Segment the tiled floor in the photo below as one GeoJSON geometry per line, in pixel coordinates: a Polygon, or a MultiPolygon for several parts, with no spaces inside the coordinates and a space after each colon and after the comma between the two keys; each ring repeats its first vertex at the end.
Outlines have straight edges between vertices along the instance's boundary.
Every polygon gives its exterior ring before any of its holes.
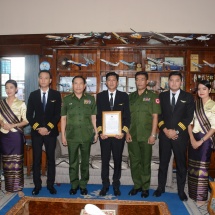
{"type": "MultiPolygon", "coordinates": [[[[193,200],[189,199],[187,200],[189,201],[185,202],[185,206],[186,206],[188,211],[189,211],[191,215],[209,215],[208,211],[207,210],[207,204],[203,205],[205,206],[198,207],[193,200]]],[[[2,188],[0,194],[0,209],[3,205],[3,204],[11,198],[12,198],[13,194],[11,195],[6,195],[4,189],[4,181],[2,181],[2,188]]],[[[26,173],[26,168],[25,171],[25,187],[34,187],[33,180],[32,181],[32,176],[27,176],[26,173]]],[[[173,182],[173,186],[171,187],[166,188],[166,191],[169,192],[177,192],[176,189],[176,178],[174,173],[173,182]]],[[[46,176],[42,176],[42,184],[45,185],[46,181],[46,176]]],[[[185,192],[187,191],[187,187],[186,185],[185,192]]],[[[152,189],[156,189],[156,187],[152,187],[152,189]]]]}

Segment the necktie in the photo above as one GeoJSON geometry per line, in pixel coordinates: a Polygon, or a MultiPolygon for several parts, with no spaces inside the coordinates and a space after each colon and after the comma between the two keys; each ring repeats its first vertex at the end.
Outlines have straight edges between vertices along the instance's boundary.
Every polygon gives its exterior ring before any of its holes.
{"type": "Polygon", "coordinates": [[[110,107],[112,111],[113,109],[113,93],[110,93],[111,96],[110,101],[110,107]]]}
{"type": "Polygon", "coordinates": [[[174,110],[175,106],[175,95],[176,94],[172,93],[172,112],[174,110]]]}
{"type": "Polygon", "coordinates": [[[43,93],[43,109],[45,112],[46,102],[46,96],[45,98],[46,93],[43,93]]]}

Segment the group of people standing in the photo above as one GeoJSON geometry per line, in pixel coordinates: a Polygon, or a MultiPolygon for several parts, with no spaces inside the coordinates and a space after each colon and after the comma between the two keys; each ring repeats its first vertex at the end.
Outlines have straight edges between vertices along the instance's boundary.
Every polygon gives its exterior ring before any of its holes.
{"type": "Polygon", "coordinates": [[[27,109],[24,102],[18,100],[15,96],[17,89],[17,83],[12,80],[7,81],[5,86],[8,97],[0,102],[0,141],[3,160],[3,169],[5,177],[5,188],[7,192],[18,192],[19,196],[23,196],[23,138],[22,127],[29,123],[32,128],[31,134],[33,151],[33,174],[34,188],[31,195],[38,195],[42,186],[40,171],[40,165],[43,143],[45,147],[47,156],[47,188],[52,195],[58,193],[54,187],[55,175],[55,150],[58,131],[57,123],[61,119],[62,145],[68,146],[69,158],[69,173],[71,185],[70,194],[75,195],[79,189],[82,195],[88,195],[87,185],[89,178],[89,160],[91,144],[99,138],[100,142],[102,165],[101,175],[102,185],[99,195],[105,196],[109,190],[110,183],[109,174],[109,164],[112,153],[114,164],[114,172],[112,178],[113,191],[115,196],[121,196],[120,186],[122,155],[126,139],[128,146],[132,179],[134,185],[127,195],[135,195],[140,191],[142,198],[148,198],[151,175],[151,165],[152,149],[157,137],[157,131],[159,127],[159,154],[160,162],[158,176],[158,188],[154,191],[153,196],[158,197],[164,193],[167,178],[167,174],[170,158],[173,150],[176,163],[176,170],[178,194],[181,201],[186,201],[188,197],[184,191],[188,169],[188,188],[189,197],[202,205],[207,199],[208,185],[208,172],[211,154],[214,147],[215,117],[215,102],[210,98],[211,84],[205,80],[198,82],[198,97],[194,103],[193,95],[180,89],[182,82],[182,74],[177,71],[169,73],[169,90],[161,93],[159,95],[147,89],[148,79],[147,72],[140,71],[135,74],[135,81],[137,90],[129,95],[117,90],[119,75],[114,72],[106,73],[106,90],[97,94],[97,98],[85,92],[86,80],[81,76],[75,76],[72,81],[72,93],[61,100],[60,93],[49,88],[52,78],[49,71],[40,71],[38,77],[40,88],[29,95],[27,109]],[[111,137],[103,133],[102,126],[103,119],[101,114],[105,111],[120,111],[122,128],[121,133],[111,137]],[[187,148],[188,150],[188,167],[187,169],[187,148]],[[79,160],[81,173],[79,179],[79,160]]]}

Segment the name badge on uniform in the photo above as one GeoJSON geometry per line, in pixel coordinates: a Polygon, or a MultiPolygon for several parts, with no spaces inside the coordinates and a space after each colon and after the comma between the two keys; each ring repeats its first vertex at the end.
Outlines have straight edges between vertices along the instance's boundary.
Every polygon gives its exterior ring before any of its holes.
{"type": "Polygon", "coordinates": [[[143,98],[143,101],[149,102],[150,100],[150,98],[143,98]]]}
{"type": "Polygon", "coordinates": [[[84,104],[91,104],[91,100],[84,100],[84,104]]]}

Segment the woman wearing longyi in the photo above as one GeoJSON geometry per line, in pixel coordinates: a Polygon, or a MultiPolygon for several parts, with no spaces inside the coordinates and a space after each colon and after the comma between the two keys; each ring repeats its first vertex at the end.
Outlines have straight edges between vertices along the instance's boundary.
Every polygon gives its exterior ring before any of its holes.
{"type": "Polygon", "coordinates": [[[188,185],[189,197],[195,201],[196,201],[199,206],[205,204],[208,198],[208,170],[209,168],[212,149],[215,148],[215,140],[214,136],[215,128],[215,102],[210,98],[211,86],[207,80],[203,80],[198,83],[198,98],[196,101],[196,105],[193,122],[188,128],[191,143],[189,147],[188,156],[188,185]]]}
{"type": "Polygon", "coordinates": [[[17,192],[20,197],[24,196],[22,190],[24,186],[23,164],[24,142],[24,135],[22,129],[22,127],[28,124],[26,117],[26,106],[24,102],[15,97],[15,95],[17,92],[17,82],[13,80],[8,80],[5,84],[5,89],[7,96],[7,98],[0,101],[0,126],[1,124],[0,133],[0,150],[2,154],[3,169],[5,180],[5,189],[8,193],[12,193],[17,192]]]}

